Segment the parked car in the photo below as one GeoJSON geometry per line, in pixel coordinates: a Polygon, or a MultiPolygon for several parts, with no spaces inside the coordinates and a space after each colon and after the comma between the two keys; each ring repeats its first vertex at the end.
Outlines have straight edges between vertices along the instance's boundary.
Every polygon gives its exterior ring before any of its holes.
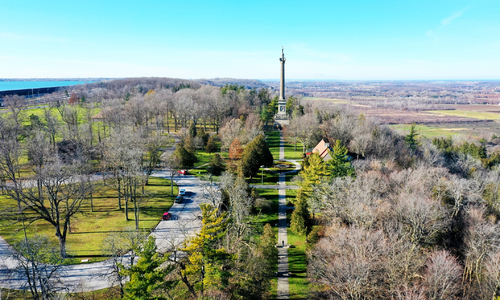
{"type": "Polygon", "coordinates": [[[185,175],[188,174],[188,170],[180,170],[177,172],[181,175],[185,175]]]}
{"type": "Polygon", "coordinates": [[[179,191],[179,195],[184,196],[185,196],[186,192],[185,189],[180,189],[179,191]]]}
{"type": "Polygon", "coordinates": [[[169,220],[171,218],[172,214],[168,212],[165,212],[162,217],[162,220],[169,220]]]}
{"type": "Polygon", "coordinates": [[[183,196],[182,195],[178,195],[175,199],[175,203],[181,203],[183,200],[183,196]]]}

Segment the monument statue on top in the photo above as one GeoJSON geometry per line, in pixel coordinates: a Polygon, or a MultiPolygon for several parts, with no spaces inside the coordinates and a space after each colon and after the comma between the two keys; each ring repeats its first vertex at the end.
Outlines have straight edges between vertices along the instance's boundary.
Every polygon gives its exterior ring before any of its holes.
{"type": "MultiPolygon", "coordinates": [[[[275,117],[275,120],[288,120],[286,113],[286,109],[285,88],[285,63],[286,59],[284,56],[284,49],[282,46],[282,53],[280,59],[281,66],[280,87],[280,95],[278,101],[278,111],[275,117]]],[[[277,122],[280,123],[282,122],[277,122]]]]}

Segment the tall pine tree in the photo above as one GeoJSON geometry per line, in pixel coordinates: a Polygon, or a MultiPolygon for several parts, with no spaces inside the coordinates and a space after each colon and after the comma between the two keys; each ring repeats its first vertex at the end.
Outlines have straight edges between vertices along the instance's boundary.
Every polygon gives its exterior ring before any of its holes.
{"type": "Polygon", "coordinates": [[[333,151],[329,151],[331,159],[327,161],[327,169],[330,176],[335,177],[341,177],[354,176],[355,171],[351,163],[351,158],[348,154],[348,149],[344,146],[342,144],[340,140],[337,140],[334,147],[333,146],[333,151]]]}
{"type": "Polygon", "coordinates": [[[162,294],[164,293],[163,289],[169,289],[174,283],[165,280],[165,276],[172,271],[173,267],[172,266],[162,267],[162,265],[165,261],[166,257],[159,257],[154,237],[151,235],[147,241],[137,246],[136,252],[139,257],[137,264],[127,267],[120,265],[122,275],[129,276],[130,281],[125,284],[124,290],[125,292],[124,299],[128,299],[133,300],[137,299],[146,300],[155,300],[168,299],[162,294]]]}

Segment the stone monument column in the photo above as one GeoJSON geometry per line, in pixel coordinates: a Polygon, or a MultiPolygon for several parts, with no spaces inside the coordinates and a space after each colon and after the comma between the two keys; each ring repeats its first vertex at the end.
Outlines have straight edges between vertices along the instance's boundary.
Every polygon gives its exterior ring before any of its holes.
{"type": "Polygon", "coordinates": [[[280,86],[280,96],[279,100],[281,100],[285,101],[285,63],[286,59],[284,56],[284,49],[282,46],[282,54],[280,59],[281,67],[280,86]]]}
{"type": "Polygon", "coordinates": [[[286,59],[284,56],[284,50],[282,46],[282,54],[280,60],[281,66],[280,87],[280,96],[278,100],[278,112],[275,118],[276,119],[286,119],[286,109],[285,88],[285,63],[286,59]]]}

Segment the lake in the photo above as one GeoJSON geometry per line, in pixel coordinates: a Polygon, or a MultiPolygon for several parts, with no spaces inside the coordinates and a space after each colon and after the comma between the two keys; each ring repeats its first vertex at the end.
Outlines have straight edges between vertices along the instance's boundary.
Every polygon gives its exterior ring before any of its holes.
{"type": "Polygon", "coordinates": [[[0,81],[0,91],[15,90],[23,89],[40,88],[48,87],[69,86],[95,82],[93,81],[0,81]]]}

